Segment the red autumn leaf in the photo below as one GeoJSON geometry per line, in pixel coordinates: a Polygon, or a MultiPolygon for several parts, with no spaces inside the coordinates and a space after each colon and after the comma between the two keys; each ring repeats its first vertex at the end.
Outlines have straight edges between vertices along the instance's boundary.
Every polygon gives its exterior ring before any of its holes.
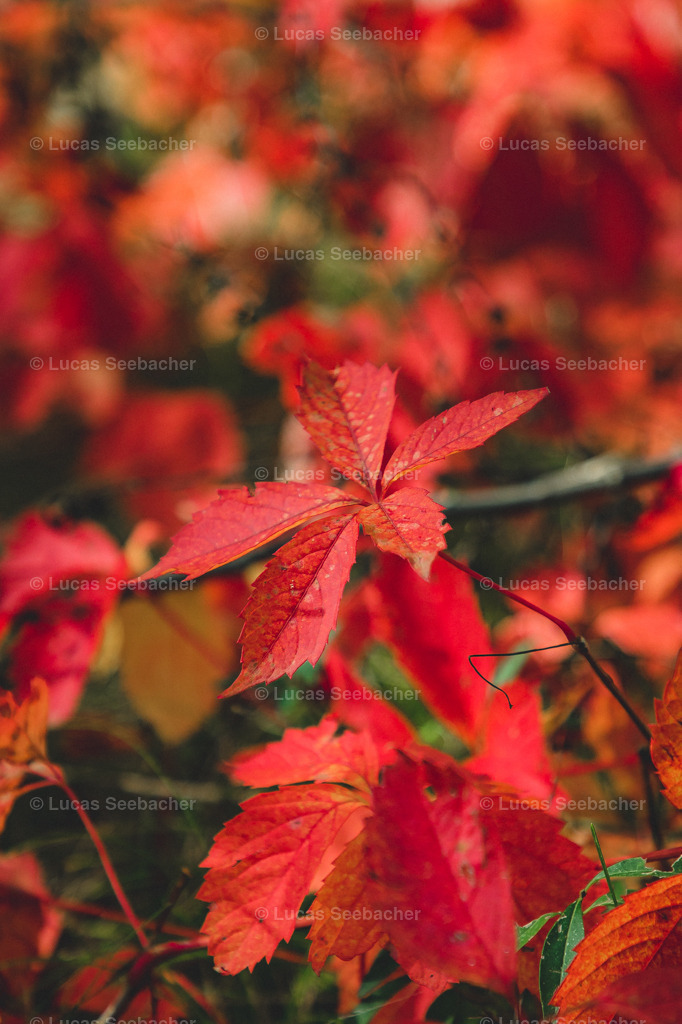
{"type": "Polygon", "coordinates": [[[663,700],[655,700],[656,724],[652,724],[651,758],[663,785],[665,796],[678,808],[682,808],[682,652],[680,650],[672,677],[667,683],[663,693],[663,700]]]}
{"type": "Polygon", "coordinates": [[[340,516],[309,524],[279,551],[256,581],[255,590],[244,610],[245,624],[239,639],[242,644],[242,672],[223,695],[233,695],[255,684],[270,682],[285,673],[291,675],[307,659],[314,665],[319,658],[336,623],[342,592],[354,561],[358,536],[357,520],[352,516],[340,516]]]}
{"type": "Polygon", "coordinates": [[[447,983],[443,983],[434,990],[413,982],[411,982],[398,990],[379,1010],[372,1018],[372,1024],[426,1024],[426,1013],[436,996],[449,987],[447,983]]]}
{"type": "MultiPolygon", "coordinates": [[[[252,496],[244,489],[226,492],[182,531],[168,554],[142,578],[153,578],[169,570],[188,573],[191,579],[215,568],[314,518],[318,519],[287,544],[266,567],[244,611],[242,673],[225,693],[233,695],[257,683],[268,683],[285,673],[290,675],[307,660],[315,665],[335,625],[341,594],[353,562],[359,524],[364,526],[380,548],[406,557],[417,572],[427,579],[434,557],[445,545],[442,509],[419,488],[406,488],[386,497],[378,480],[394,399],[394,375],[388,368],[348,363],[331,373],[309,362],[301,392],[300,418],[325,457],[356,486],[366,491],[366,498],[337,497],[331,489],[312,485],[264,485],[252,496]],[[346,505],[364,506],[351,517],[319,516],[346,505]],[[255,529],[250,512],[258,511],[255,529]]],[[[499,395],[445,412],[436,426],[431,420],[398,448],[412,455],[389,478],[390,483],[418,464],[413,461],[424,454],[419,445],[426,444],[424,464],[434,461],[462,447],[473,447],[528,409],[546,395],[546,389],[514,395],[499,395]],[[467,433],[468,415],[474,419],[467,433]]]]}
{"type": "MultiPolygon", "coordinates": [[[[495,694],[487,706],[483,731],[483,743],[477,754],[465,764],[467,769],[476,775],[485,775],[495,781],[512,787],[524,796],[549,801],[553,797],[567,795],[562,791],[557,791],[556,781],[550,765],[541,719],[541,701],[538,686],[518,678],[504,689],[513,705],[511,712],[502,694],[495,694]]],[[[487,659],[489,666],[495,661],[487,659]]]]}
{"type": "Polygon", "coordinates": [[[377,638],[389,643],[402,665],[414,680],[422,700],[438,717],[451,726],[472,746],[481,738],[482,716],[486,701],[497,696],[508,712],[507,703],[479,678],[468,663],[468,654],[488,654],[491,650],[489,638],[474,596],[472,582],[466,575],[439,559],[435,560],[429,583],[414,577],[404,561],[388,555],[381,558],[374,581],[380,596],[373,629],[377,638]]]}
{"type": "Polygon", "coordinates": [[[380,692],[369,687],[353,673],[336,646],[332,645],[325,660],[324,671],[330,694],[332,711],[345,724],[358,731],[366,730],[379,750],[383,752],[385,748],[406,748],[414,738],[414,733],[408,722],[393,705],[383,698],[380,692]]]}
{"type": "Polygon", "coordinates": [[[293,787],[259,795],[242,804],[243,813],[230,821],[216,838],[210,853],[202,865],[210,869],[197,897],[212,904],[202,929],[209,937],[208,949],[219,971],[232,974],[253,966],[264,957],[269,960],[280,941],[291,939],[301,904],[311,887],[320,860],[340,829],[357,810],[364,807],[352,791],[338,785],[319,784],[293,787]]]}
{"type": "Polygon", "coordinates": [[[549,391],[545,388],[507,394],[498,392],[472,402],[465,401],[434,417],[415,430],[394,452],[385,468],[381,485],[386,489],[396,480],[432,462],[438,461],[457,452],[477,447],[504,427],[512,423],[539,402],[549,391]]]}
{"type": "Polygon", "coordinates": [[[281,536],[311,518],[349,504],[348,498],[341,490],[325,485],[267,482],[256,484],[253,495],[245,486],[221,490],[217,499],[193,516],[192,522],[183,527],[174,538],[171,550],[150,570],[142,576],[143,580],[168,572],[183,572],[190,580],[243,556],[281,536]]]}
{"type": "Polygon", "coordinates": [[[682,642],[682,612],[675,601],[652,604],[639,603],[626,606],[609,608],[599,614],[594,621],[593,626],[595,633],[605,637],[626,653],[643,658],[659,660],[671,659],[675,657],[682,642]]]}
{"type": "Polygon", "coordinates": [[[301,408],[297,415],[324,457],[341,472],[367,488],[372,495],[376,496],[385,443],[395,400],[394,393],[395,374],[385,367],[378,369],[367,363],[362,366],[346,361],[343,366],[332,372],[326,371],[314,363],[309,363],[304,370],[304,385],[300,388],[301,408]]]}
{"type": "Polygon", "coordinates": [[[399,961],[413,979],[424,983],[425,975],[416,976],[411,964],[417,961],[430,971],[453,982],[466,981],[506,992],[511,984],[516,963],[513,906],[508,869],[496,829],[482,818],[480,793],[457,772],[427,764],[401,763],[386,770],[382,785],[374,790],[374,816],[367,824],[368,860],[374,883],[371,888],[371,905],[384,910],[383,921],[399,961]]]}
{"type": "Polygon", "coordinates": [[[125,563],[121,552],[104,530],[93,523],[64,521],[56,518],[51,520],[36,513],[29,513],[18,522],[0,563],[0,626],[4,626],[9,619],[29,609],[35,610],[42,601],[63,590],[64,595],[82,580],[100,585],[91,587],[92,594],[107,593],[103,578],[110,576],[120,578],[125,574],[125,563]]]}
{"type": "Polygon", "coordinates": [[[387,750],[381,759],[369,733],[347,731],[335,738],[338,724],[334,716],[326,716],[318,725],[303,729],[286,729],[281,739],[255,751],[243,751],[230,762],[229,775],[242,784],[258,788],[299,783],[314,780],[320,782],[343,782],[357,786],[371,786],[377,784],[380,767],[394,759],[392,753],[387,750]]]}
{"type": "Polygon", "coordinates": [[[413,568],[423,579],[427,580],[432,563],[438,552],[447,546],[443,536],[449,527],[443,524],[443,507],[434,502],[422,488],[406,487],[367,507],[358,514],[358,520],[380,549],[400,556],[408,561],[413,568]]]}
{"type": "Polygon", "coordinates": [[[680,925],[682,918],[682,878],[677,874],[654,882],[639,891],[625,897],[623,903],[609,912],[577,947],[576,955],[569,968],[566,976],[553,997],[552,1004],[559,1007],[561,1016],[572,1017],[599,992],[607,986],[649,967],[675,968],[679,972],[682,962],[682,941],[680,925]]]}
{"type": "Polygon", "coordinates": [[[522,925],[547,912],[565,909],[568,894],[575,898],[584,885],[597,873],[598,867],[583,854],[577,844],[561,835],[563,823],[541,810],[514,806],[515,796],[499,794],[480,797],[481,819],[496,831],[509,870],[516,923],[522,925]]]}
{"type": "Polygon", "coordinates": [[[133,520],[148,518],[162,522],[168,534],[177,530],[180,519],[178,510],[184,503],[189,507],[202,507],[213,492],[216,482],[236,475],[243,466],[243,445],[231,407],[223,398],[207,390],[189,389],[184,391],[141,391],[127,394],[114,415],[90,437],[82,459],[83,473],[90,479],[104,485],[125,484],[121,492],[133,520]]]}
{"type": "Polygon", "coordinates": [[[99,643],[104,621],[119,595],[118,585],[127,575],[125,559],[114,541],[97,525],[86,522],[76,523],[29,514],[19,522],[0,564],[0,628],[15,619],[17,630],[10,653],[10,674],[20,698],[28,694],[32,679],[38,675],[47,681],[50,695],[50,725],[59,725],[73,714],[99,643]]]}

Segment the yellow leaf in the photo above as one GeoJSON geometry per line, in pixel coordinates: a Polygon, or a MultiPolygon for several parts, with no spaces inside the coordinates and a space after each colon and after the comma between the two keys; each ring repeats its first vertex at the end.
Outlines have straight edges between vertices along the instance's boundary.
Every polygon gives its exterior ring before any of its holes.
{"type": "Polygon", "coordinates": [[[210,583],[189,590],[136,597],[122,605],[123,639],[121,666],[123,687],[138,715],[153,726],[158,735],[167,743],[178,744],[192,735],[217,708],[218,684],[233,669],[237,654],[236,643],[240,622],[233,613],[221,607],[210,583]]]}

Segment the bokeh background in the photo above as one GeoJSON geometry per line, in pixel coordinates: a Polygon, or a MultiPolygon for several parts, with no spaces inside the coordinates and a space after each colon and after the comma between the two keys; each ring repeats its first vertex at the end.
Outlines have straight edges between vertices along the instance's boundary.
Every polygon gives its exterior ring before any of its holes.
{"type": "MultiPolygon", "coordinates": [[[[410,2],[107,2],[27,0],[0,3],[0,462],[2,683],[20,699],[38,674],[50,690],[50,752],[92,811],[134,905],[143,916],[168,915],[194,935],[204,911],[192,898],[211,837],[245,794],[230,785],[218,766],[242,747],[317,721],[326,703],[216,699],[238,672],[240,610],[262,562],[250,561],[188,590],[151,594],[125,585],[153,564],[180,526],[228,484],[327,478],[328,471],[294,417],[301,361],[386,363],[400,372],[391,448],[425,418],[458,402],[495,392],[549,386],[551,396],[515,427],[421,478],[452,509],[450,547],[482,573],[530,596],[592,638],[597,652],[648,722],[682,639],[682,205],[682,22],[674,0],[414,0],[410,2]],[[606,473],[603,488],[557,502],[534,498],[524,507],[455,510],[459,493],[525,483],[556,470],[559,490],[573,466],[606,454],[635,481],[625,489],[606,473]],[[195,801],[191,813],[106,813],[106,797],[173,795],[195,801]]],[[[557,782],[574,795],[641,794],[636,730],[566,650],[527,657],[509,672],[525,717],[515,730],[486,693],[464,704],[441,699],[470,654],[560,643],[563,637],[544,620],[483,589],[452,596],[439,578],[430,614],[406,575],[361,553],[335,644],[373,686],[419,681],[426,706],[408,710],[424,738],[529,793],[546,795],[557,782]]],[[[24,924],[0,944],[0,1006],[11,1022],[27,1010],[104,1009],[108,984],[130,941],[123,925],[82,909],[115,907],[87,837],[69,808],[49,810],[17,802],[2,840],[0,902],[24,924]]],[[[201,1020],[326,1022],[351,1011],[357,978],[310,973],[298,933],[291,952],[249,977],[220,980],[200,957],[188,964],[180,1006],[201,1020]]],[[[604,845],[614,856],[652,847],[645,815],[603,815],[604,845]]],[[[298,686],[326,685],[321,667],[300,670],[298,686]]],[[[573,835],[588,842],[585,822],[574,820],[573,835]]]]}

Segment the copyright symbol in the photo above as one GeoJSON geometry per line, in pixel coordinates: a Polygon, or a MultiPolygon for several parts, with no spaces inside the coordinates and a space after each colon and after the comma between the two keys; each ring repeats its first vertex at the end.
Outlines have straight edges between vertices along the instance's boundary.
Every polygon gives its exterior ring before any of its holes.
{"type": "Polygon", "coordinates": [[[492,149],[494,145],[494,140],[490,137],[483,137],[480,141],[480,145],[483,150],[488,150],[488,151],[492,149]]]}
{"type": "Polygon", "coordinates": [[[30,147],[34,150],[39,150],[43,148],[44,144],[44,140],[39,137],[33,137],[30,141],[30,147]]]}
{"type": "Polygon", "coordinates": [[[488,371],[492,369],[494,365],[494,359],[488,356],[481,359],[479,363],[481,369],[488,371]]]}
{"type": "Polygon", "coordinates": [[[492,1018],[489,1017],[485,1017],[480,1019],[480,1024],[494,1024],[494,1022],[492,1018]]]}
{"type": "Polygon", "coordinates": [[[43,1024],[43,1018],[41,1017],[34,1017],[30,1019],[29,1024],[43,1024]]]}
{"type": "Polygon", "coordinates": [[[256,467],[254,474],[256,480],[262,481],[267,479],[268,475],[268,471],[266,467],[256,467]]]}
{"type": "Polygon", "coordinates": [[[483,589],[488,590],[493,588],[493,581],[489,578],[484,578],[480,581],[480,585],[483,589]]]}
{"type": "Polygon", "coordinates": [[[255,35],[258,40],[264,40],[268,38],[269,34],[269,30],[265,27],[260,27],[255,30],[255,35]]]}
{"type": "Polygon", "coordinates": [[[36,795],[35,797],[31,798],[30,802],[30,806],[32,810],[41,810],[44,805],[44,800],[36,795]]]}
{"type": "Polygon", "coordinates": [[[257,699],[259,700],[263,700],[267,699],[268,695],[268,691],[266,687],[262,686],[256,688],[254,692],[257,699]]]}
{"type": "Polygon", "coordinates": [[[44,360],[40,357],[36,356],[30,360],[30,367],[35,370],[39,370],[43,368],[44,364],[44,360]]]}
{"type": "Polygon", "coordinates": [[[489,797],[482,797],[479,802],[481,809],[486,810],[492,810],[494,806],[494,802],[493,798],[489,797]]]}
{"type": "Polygon", "coordinates": [[[258,920],[262,921],[266,919],[269,915],[268,909],[263,907],[258,907],[255,912],[255,916],[258,920]]]}
{"type": "Polygon", "coordinates": [[[43,579],[40,577],[32,577],[29,583],[30,588],[35,591],[42,590],[43,588],[43,579]]]}
{"type": "Polygon", "coordinates": [[[267,259],[269,255],[268,249],[264,247],[258,247],[255,251],[256,258],[262,261],[267,259]]]}

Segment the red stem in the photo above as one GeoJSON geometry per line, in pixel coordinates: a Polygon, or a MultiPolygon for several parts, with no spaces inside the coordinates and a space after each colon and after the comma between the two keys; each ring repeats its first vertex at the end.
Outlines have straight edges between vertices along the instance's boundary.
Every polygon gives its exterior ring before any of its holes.
{"type": "Polygon", "coordinates": [[[568,624],[528,600],[497,584],[488,577],[484,577],[453,557],[446,551],[439,551],[440,556],[447,562],[477,580],[486,584],[486,589],[493,589],[514,601],[536,612],[555,624],[564,634],[577,653],[583,656],[600,680],[629,716],[649,745],[652,739],[650,730],[620,692],[612,679],[593,657],[585,639],[574,632],[568,624]]]}
{"type": "Polygon", "coordinates": [[[486,589],[493,589],[541,615],[555,624],[564,634],[569,642],[578,646],[580,639],[567,623],[522,597],[497,584],[493,580],[478,573],[464,563],[457,560],[445,551],[440,551],[440,556],[446,561],[475,579],[486,584],[486,589]]]}
{"type": "MultiPolygon", "coordinates": [[[[112,889],[127,920],[135,932],[142,947],[146,949],[149,945],[149,941],[143,930],[141,923],[135,914],[119,881],[115,870],[105,847],[97,830],[72,789],[59,774],[51,774],[46,780],[62,789],[81,820],[97,851],[101,863],[112,889]]],[[[55,771],[55,766],[46,763],[46,768],[55,771]]]]}

